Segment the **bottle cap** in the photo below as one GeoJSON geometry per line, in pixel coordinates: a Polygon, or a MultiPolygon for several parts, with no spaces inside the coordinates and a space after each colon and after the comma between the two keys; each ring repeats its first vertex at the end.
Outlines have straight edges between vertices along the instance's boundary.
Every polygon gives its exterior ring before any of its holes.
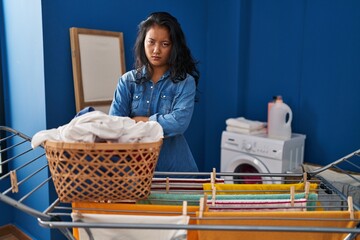
{"type": "Polygon", "coordinates": [[[276,95],[278,96],[273,96],[274,103],[275,102],[283,102],[282,96],[280,95],[276,95]]]}

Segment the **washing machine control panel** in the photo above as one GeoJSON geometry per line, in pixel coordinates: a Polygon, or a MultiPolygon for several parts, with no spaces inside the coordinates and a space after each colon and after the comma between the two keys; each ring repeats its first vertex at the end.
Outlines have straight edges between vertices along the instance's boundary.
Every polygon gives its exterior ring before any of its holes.
{"type": "Polygon", "coordinates": [[[236,134],[228,134],[224,133],[222,141],[222,148],[224,148],[236,151],[248,153],[254,155],[271,158],[276,159],[282,159],[283,155],[282,148],[283,150],[283,141],[275,141],[272,139],[270,140],[266,138],[262,137],[261,138],[256,136],[236,134]]]}
{"type": "Polygon", "coordinates": [[[267,157],[278,159],[282,159],[282,146],[276,146],[276,145],[264,142],[255,141],[243,140],[241,144],[241,151],[250,153],[254,155],[262,156],[267,157]]]}

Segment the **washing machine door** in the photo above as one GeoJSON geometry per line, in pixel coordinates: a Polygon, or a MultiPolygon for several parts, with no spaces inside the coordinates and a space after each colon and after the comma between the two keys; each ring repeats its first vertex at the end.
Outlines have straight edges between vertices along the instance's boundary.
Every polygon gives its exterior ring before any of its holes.
{"type": "MultiPolygon", "coordinates": [[[[222,161],[221,172],[241,173],[270,173],[268,168],[261,159],[254,156],[243,153],[238,153],[236,156],[226,160],[227,161],[222,161]]],[[[226,180],[226,182],[242,184],[254,184],[273,183],[273,179],[268,176],[242,175],[244,176],[230,176],[224,177],[226,180]]]]}

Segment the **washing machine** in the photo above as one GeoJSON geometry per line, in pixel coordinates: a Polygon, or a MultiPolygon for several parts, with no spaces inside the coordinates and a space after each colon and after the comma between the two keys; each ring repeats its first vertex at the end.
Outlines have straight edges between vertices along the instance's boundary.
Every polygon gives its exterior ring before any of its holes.
{"type": "Polygon", "coordinates": [[[278,173],[286,173],[298,168],[303,163],[304,155],[304,145],[306,136],[302,134],[297,134],[293,133],[291,139],[286,140],[274,139],[269,138],[267,134],[251,135],[236,133],[227,131],[223,131],[221,141],[221,172],[234,173],[254,173],[269,174],[266,176],[223,176],[227,183],[261,183],[265,184],[274,183],[281,183],[284,178],[277,176],[272,176],[271,174],[278,173]]]}

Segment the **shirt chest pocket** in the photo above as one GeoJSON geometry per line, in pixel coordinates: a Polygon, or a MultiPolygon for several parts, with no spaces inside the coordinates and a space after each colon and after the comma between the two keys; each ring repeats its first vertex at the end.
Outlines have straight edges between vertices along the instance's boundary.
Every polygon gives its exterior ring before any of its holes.
{"type": "Polygon", "coordinates": [[[175,95],[170,92],[169,92],[164,91],[160,93],[159,106],[159,113],[162,114],[167,114],[171,112],[172,111],[174,96],[175,95]]]}
{"type": "Polygon", "coordinates": [[[142,97],[143,97],[141,93],[134,93],[132,97],[131,108],[131,110],[130,117],[139,116],[141,115],[141,110],[140,105],[142,97]]]}

